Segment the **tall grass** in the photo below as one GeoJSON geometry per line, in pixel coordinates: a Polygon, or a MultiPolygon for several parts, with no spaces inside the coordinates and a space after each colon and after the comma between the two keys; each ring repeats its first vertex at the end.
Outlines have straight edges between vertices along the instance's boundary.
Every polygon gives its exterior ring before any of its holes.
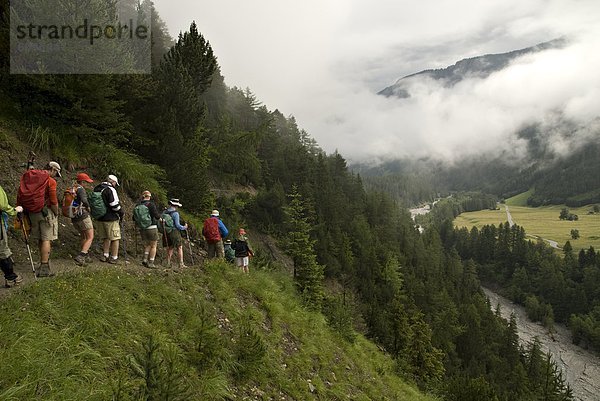
{"type": "Polygon", "coordinates": [[[120,269],[65,275],[31,284],[1,302],[0,310],[0,400],[222,400],[236,398],[280,399],[367,400],[430,400],[395,376],[393,361],[359,335],[352,344],[328,328],[322,315],[311,313],[302,308],[290,277],[282,273],[258,271],[246,276],[225,263],[206,264],[203,270],[176,274],[136,273],[120,269]]]}
{"type": "Polygon", "coordinates": [[[94,145],[92,144],[85,147],[85,153],[91,155],[94,160],[94,166],[103,177],[114,173],[119,179],[120,183],[131,196],[137,199],[142,191],[147,190],[151,191],[154,197],[164,205],[167,201],[167,194],[161,183],[166,181],[166,173],[162,168],[156,165],[145,162],[138,156],[127,152],[111,145],[94,145]]]}
{"type": "Polygon", "coordinates": [[[35,126],[32,124],[28,132],[28,141],[31,145],[36,151],[45,151],[47,152],[51,150],[51,148],[55,146],[57,141],[57,135],[52,132],[49,128],[40,126],[40,125],[35,126]]]}

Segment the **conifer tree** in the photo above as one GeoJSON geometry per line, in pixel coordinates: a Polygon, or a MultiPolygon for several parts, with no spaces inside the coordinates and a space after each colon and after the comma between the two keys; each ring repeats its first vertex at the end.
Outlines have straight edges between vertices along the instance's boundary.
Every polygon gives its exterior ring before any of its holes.
{"type": "Polygon", "coordinates": [[[299,291],[303,296],[308,306],[312,309],[317,310],[321,310],[324,294],[323,282],[324,274],[324,270],[323,266],[317,263],[316,256],[314,248],[315,240],[311,238],[311,212],[314,212],[306,203],[295,185],[288,196],[290,200],[288,206],[284,208],[285,214],[287,218],[285,246],[286,252],[292,257],[294,264],[294,276],[296,280],[299,291]]]}

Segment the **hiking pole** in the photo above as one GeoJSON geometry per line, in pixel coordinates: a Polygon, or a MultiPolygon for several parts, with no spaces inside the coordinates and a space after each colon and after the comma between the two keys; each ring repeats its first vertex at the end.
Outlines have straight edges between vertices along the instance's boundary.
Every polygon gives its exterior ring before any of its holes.
{"type": "Polygon", "coordinates": [[[122,235],[123,245],[123,249],[126,265],[128,262],[128,257],[126,243],[126,239],[124,227],[124,224],[121,218],[120,223],[120,228],[122,235]]]}
{"type": "Polygon", "coordinates": [[[33,151],[29,151],[28,155],[28,159],[26,165],[26,169],[29,170],[34,168],[34,166],[35,160],[37,156],[33,151]]]}
{"type": "Polygon", "coordinates": [[[188,243],[190,252],[191,264],[194,265],[193,253],[192,252],[191,242],[189,236],[188,230],[187,229],[185,230],[188,243]]]}
{"type": "MultiPolygon", "coordinates": [[[[167,235],[165,226],[164,221],[161,216],[160,222],[161,226],[162,226],[164,242],[166,245],[167,249],[166,253],[167,251],[166,259],[167,257],[167,264],[170,264],[170,259],[168,255],[169,241],[169,239],[167,235]]],[[[165,256],[163,251],[163,253],[163,263],[165,256]]]]}
{"type": "Polygon", "coordinates": [[[137,261],[138,253],[138,247],[137,234],[138,230],[136,228],[134,231],[134,246],[135,244],[134,252],[134,256],[136,259],[137,261]]]}
{"type": "Polygon", "coordinates": [[[20,223],[23,233],[25,242],[29,257],[34,277],[34,279],[37,279],[36,272],[33,260],[29,243],[29,238],[23,217],[21,213],[20,212],[17,216],[17,217],[20,223]]]}

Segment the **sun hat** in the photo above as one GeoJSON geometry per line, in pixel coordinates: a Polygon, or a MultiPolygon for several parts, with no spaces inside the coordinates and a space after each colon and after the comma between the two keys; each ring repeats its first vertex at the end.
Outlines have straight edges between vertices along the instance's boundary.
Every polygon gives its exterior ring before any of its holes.
{"type": "Polygon", "coordinates": [[[172,198],[169,202],[170,205],[175,206],[182,207],[182,205],[179,200],[178,198],[172,198]]]}
{"type": "Polygon", "coordinates": [[[118,186],[119,186],[118,178],[114,175],[112,175],[112,174],[107,177],[108,182],[109,181],[111,181],[115,182],[115,185],[118,186]]]}
{"type": "Polygon", "coordinates": [[[218,217],[219,215],[219,211],[215,209],[216,210],[212,210],[211,215],[211,216],[215,216],[218,217]]]}
{"type": "Polygon", "coordinates": [[[93,183],[94,181],[90,178],[88,174],[84,173],[80,173],[76,175],[76,181],[79,182],[85,181],[83,182],[93,183]]]}
{"type": "Polygon", "coordinates": [[[61,167],[58,163],[54,161],[50,161],[47,167],[57,172],[58,177],[62,177],[61,172],[61,167]]]}
{"type": "Polygon", "coordinates": [[[145,190],[145,192],[144,190],[142,194],[141,194],[143,198],[150,197],[152,196],[151,192],[147,190],[145,190]]]}

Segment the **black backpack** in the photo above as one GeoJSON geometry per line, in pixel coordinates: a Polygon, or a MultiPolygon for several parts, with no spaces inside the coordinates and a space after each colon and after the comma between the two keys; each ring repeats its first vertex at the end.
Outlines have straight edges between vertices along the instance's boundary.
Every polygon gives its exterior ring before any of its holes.
{"type": "Polygon", "coordinates": [[[238,240],[236,239],[232,245],[232,249],[234,249],[236,258],[237,257],[245,257],[249,256],[249,249],[248,245],[246,241],[238,240]]]}

